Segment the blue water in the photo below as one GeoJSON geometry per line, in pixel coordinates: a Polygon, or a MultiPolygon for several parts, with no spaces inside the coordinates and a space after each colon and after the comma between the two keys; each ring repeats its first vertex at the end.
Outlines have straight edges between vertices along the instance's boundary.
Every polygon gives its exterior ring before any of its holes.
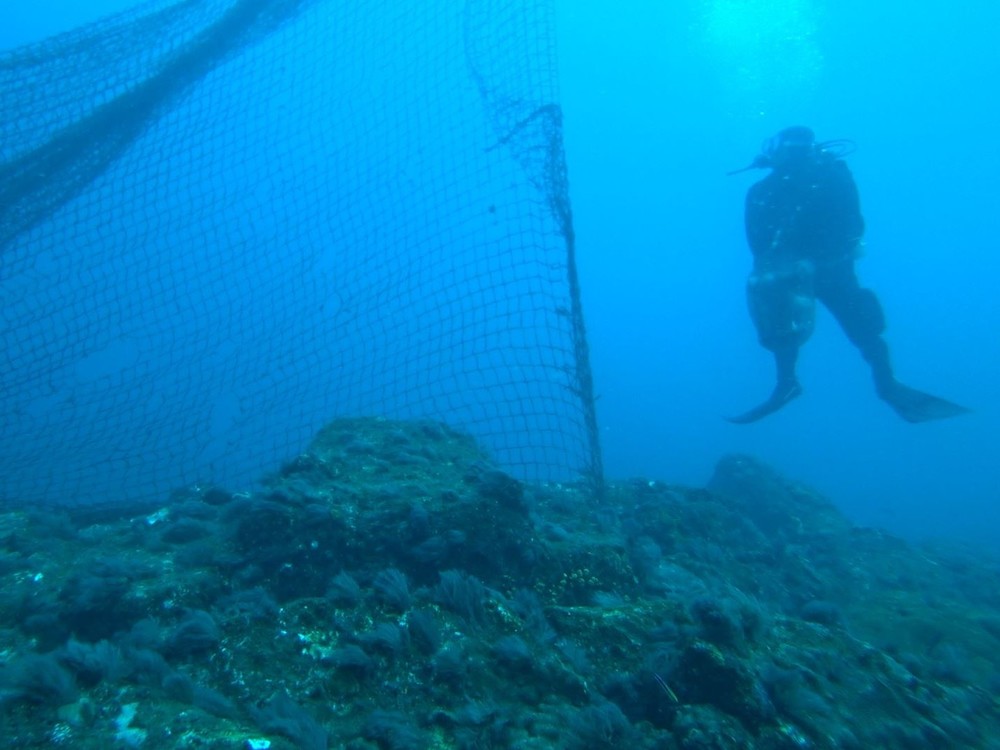
{"type": "Polygon", "coordinates": [[[993,92],[1000,72],[995,36],[1000,6],[979,0],[954,11],[944,3],[684,0],[667,4],[575,4],[566,2],[560,17],[563,91],[573,200],[581,249],[581,270],[609,473],[650,475],[688,483],[703,483],[721,452],[750,451],[832,497],[852,518],[912,536],[943,535],[994,541],[1000,537],[1000,430],[1000,307],[995,303],[1000,264],[1000,107],[993,92]],[[857,265],[861,281],[878,292],[889,321],[887,335],[901,381],[970,406],[975,413],[949,422],[905,424],[874,396],[866,367],[828,314],[822,314],[800,361],[805,396],[768,420],[752,426],[729,426],[719,415],[738,413],[765,398],[773,384],[770,354],[758,348],[742,295],[750,258],[742,236],[742,195],[759,174],[723,175],[752,161],[761,140],[789,124],[810,124],[820,139],[850,138],[858,145],[849,162],[858,182],[867,226],[867,256],[857,265]]]}
{"type": "MultiPolygon", "coordinates": [[[[942,536],[988,542],[1000,541],[1000,346],[1000,307],[994,303],[1000,268],[1000,110],[994,91],[1000,68],[993,30],[1000,24],[1000,5],[983,0],[952,6],[936,3],[785,0],[687,0],[605,3],[559,0],[561,85],[581,273],[608,477],[640,476],[703,485],[721,454],[751,452],[828,495],[854,519],[912,537],[942,536]],[[868,226],[866,258],[858,264],[862,282],[877,291],[889,319],[888,337],[901,380],[973,408],[971,416],[916,426],[904,423],[874,396],[866,368],[831,318],[823,313],[799,366],[806,394],[786,410],[756,425],[735,427],[721,419],[760,401],[773,385],[771,357],[757,346],[742,294],[750,259],[742,234],[742,195],[758,174],[724,175],[750,162],[763,139],[788,124],[810,124],[821,139],[850,138],[859,146],[851,160],[868,226]]],[[[133,4],[124,0],[103,0],[83,6],[69,0],[38,0],[29,11],[6,12],[0,46],[15,46],[133,4]]]]}

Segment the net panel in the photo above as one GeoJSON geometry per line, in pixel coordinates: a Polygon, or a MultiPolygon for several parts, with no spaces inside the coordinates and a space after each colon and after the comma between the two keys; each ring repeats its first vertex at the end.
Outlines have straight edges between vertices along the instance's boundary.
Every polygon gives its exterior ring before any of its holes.
{"type": "Polygon", "coordinates": [[[0,57],[0,418],[0,495],[7,503],[60,505],[152,501],[191,482],[244,487],[300,452],[322,425],[338,416],[437,419],[474,434],[504,468],[529,481],[600,480],[600,456],[573,248],[549,0],[448,0],[339,3],[329,0],[155,0],[123,14],[0,57]]]}

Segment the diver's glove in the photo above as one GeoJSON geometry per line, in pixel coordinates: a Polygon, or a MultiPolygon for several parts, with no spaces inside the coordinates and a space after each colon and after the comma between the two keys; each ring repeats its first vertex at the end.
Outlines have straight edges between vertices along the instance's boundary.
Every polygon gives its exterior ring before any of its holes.
{"type": "Polygon", "coordinates": [[[785,382],[779,382],[769,398],[764,402],[743,414],[732,417],[726,417],[727,421],[736,424],[747,424],[755,422],[779,410],[802,393],[802,388],[796,379],[785,382]]]}

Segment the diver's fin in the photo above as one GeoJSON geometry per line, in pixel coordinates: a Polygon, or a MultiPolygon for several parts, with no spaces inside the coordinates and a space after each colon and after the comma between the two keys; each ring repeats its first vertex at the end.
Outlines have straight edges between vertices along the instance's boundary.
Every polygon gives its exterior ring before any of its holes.
{"type": "Polygon", "coordinates": [[[949,401],[909,387],[898,382],[894,382],[890,387],[880,390],[879,396],[888,403],[903,420],[912,423],[916,423],[953,417],[968,413],[972,410],[949,401]]]}
{"type": "Polygon", "coordinates": [[[727,421],[736,424],[747,424],[755,422],[779,410],[792,400],[802,394],[802,389],[798,381],[794,380],[788,383],[779,383],[770,397],[764,402],[750,410],[740,415],[732,417],[726,417],[727,421]]]}

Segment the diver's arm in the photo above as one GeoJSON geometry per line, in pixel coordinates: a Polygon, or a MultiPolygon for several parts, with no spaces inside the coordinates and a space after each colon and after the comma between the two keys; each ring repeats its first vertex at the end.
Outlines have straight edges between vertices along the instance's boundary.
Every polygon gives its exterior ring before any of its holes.
{"type": "Polygon", "coordinates": [[[860,241],[864,233],[865,226],[860,206],[860,199],[858,189],[851,173],[845,162],[836,160],[831,168],[831,175],[828,187],[828,200],[832,215],[836,220],[837,234],[843,243],[852,247],[860,241]]]}
{"type": "Polygon", "coordinates": [[[771,244],[771,234],[766,216],[768,202],[766,191],[762,188],[761,183],[757,183],[748,190],[745,203],[744,223],[747,242],[754,257],[765,255],[771,244]]]}

